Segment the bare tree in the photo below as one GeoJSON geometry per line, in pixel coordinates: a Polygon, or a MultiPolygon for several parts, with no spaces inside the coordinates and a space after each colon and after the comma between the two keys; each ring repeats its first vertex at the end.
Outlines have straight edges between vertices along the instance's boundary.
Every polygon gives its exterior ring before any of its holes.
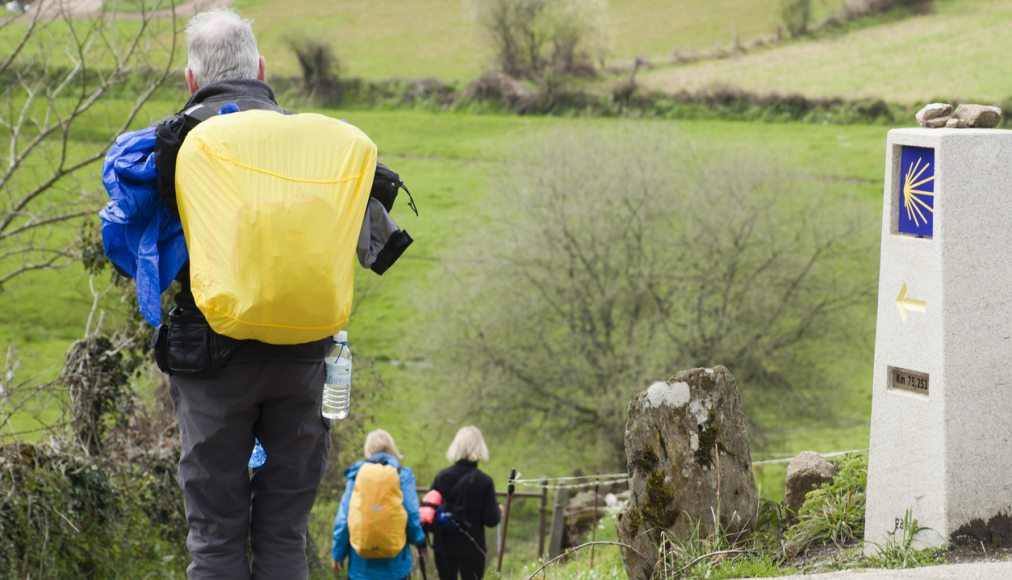
{"type": "Polygon", "coordinates": [[[0,33],[17,40],[8,55],[0,56],[0,129],[8,140],[0,155],[0,292],[5,284],[29,271],[66,266],[78,256],[74,242],[67,242],[67,224],[93,214],[102,203],[101,186],[93,169],[117,135],[133,125],[145,104],[171,73],[176,52],[176,21],[173,0],[151,0],[141,12],[127,16],[103,11],[93,14],[78,14],[78,4],[64,0],[36,0],[25,15],[8,17],[0,22],[0,33]]]}
{"type": "Polygon", "coordinates": [[[782,23],[793,39],[808,34],[812,18],[812,4],[811,0],[780,0],[780,14],[782,23]]]}
{"type": "Polygon", "coordinates": [[[872,271],[853,262],[869,256],[874,237],[862,236],[844,201],[825,196],[817,182],[786,173],[768,159],[729,152],[695,151],[658,127],[627,128],[557,134],[522,154],[495,188],[492,197],[507,204],[495,214],[497,225],[466,240],[467,252],[453,258],[443,310],[453,313],[436,340],[444,356],[437,356],[454,389],[465,389],[468,413],[484,413],[504,425],[503,418],[540,422],[550,435],[598,442],[607,462],[621,464],[625,408],[632,394],[682,368],[723,364],[738,376],[755,428],[769,428],[768,413],[811,410],[814,396],[832,385],[823,375],[819,346],[846,339],[841,317],[873,292],[872,271]]]}
{"type": "Polygon", "coordinates": [[[302,92],[307,98],[323,101],[335,101],[339,96],[339,81],[340,63],[330,43],[305,36],[292,35],[287,38],[287,44],[295,54],[302,75],[302,92]]]}
{"type": "Polygon", "coordinates": [[[516,78],[539,77],[549,72],[572,73],[581,71],[592,71],[603,56],[606,42],[605,5],[599,0],[487,0],[477,3],[478,22],[496,53],[496,65],[503,72],[516,78]]]}

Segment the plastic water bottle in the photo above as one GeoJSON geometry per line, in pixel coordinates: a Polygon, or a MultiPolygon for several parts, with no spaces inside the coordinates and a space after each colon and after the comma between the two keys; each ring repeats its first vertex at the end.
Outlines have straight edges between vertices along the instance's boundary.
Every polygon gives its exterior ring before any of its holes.
{"type": "Polygon", "coordinates": [[[352,357],[348,344],[347,331],[340,331],[334,338],[338,351],[336,355],[325,360],[326,366],[326,380],[323,391],[323,415],[326,419],[339,420],[346,418],[349,412],[352,376],[352,357]]]}

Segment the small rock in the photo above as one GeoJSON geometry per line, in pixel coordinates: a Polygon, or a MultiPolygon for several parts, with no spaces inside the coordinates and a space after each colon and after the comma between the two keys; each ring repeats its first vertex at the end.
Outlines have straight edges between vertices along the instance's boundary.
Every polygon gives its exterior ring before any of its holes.
{"type": "Polygon", "coordinates": [[[947,128],[966,128],[970,126],[963,120],[955,117],[949,119],[945,126],[947,128]]]}
{"type": "Polygon", "coordinates": [[[993,128],[998,126],[1002,119],[1002,110],[998,107],[982,105],[968,104],[961,104],[955,110],[952,116],[965,121],[969,127],[978,128],[993,128]]]}
{"type": "Polygon", "coordinates": [[[929,126],[925,123],[932,119],[933,119],[950,115],[953,111],[953,107],[951,104],[941,103],[933,103],[927,105],[917,112],[915,116],[918,123],[923,127],[929,126]]]}
{"type": "Polygon", "coordinates": [[[807,451],[800,454],[790,461],[786,471],[785,494],[785,505],[796,514],[804,502],[806,493],[817,488],[822,484],[832,481],[837,470],[837,466],[814,452],[807,451]]]}
{"type": "Polygon", "coordinates": [[[931,119],[925,121],[922,125],[923,127],[932,128],[941,128],[946,126],[951,117],[945,116],[947,117],[938,117],[931,119]]]}

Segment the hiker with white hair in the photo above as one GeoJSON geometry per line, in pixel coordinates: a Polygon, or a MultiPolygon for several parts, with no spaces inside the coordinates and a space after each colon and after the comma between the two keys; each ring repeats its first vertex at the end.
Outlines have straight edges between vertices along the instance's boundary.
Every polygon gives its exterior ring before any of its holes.
{"type": "MultiPolygon", "coordinates": [[[[167,321],[158,326],[153,351],[160,368],[168,374],[180,432],[179,482],[184,497],[191,562],[186,572],[191,580],[213,578],[265,580],[308,578],[305,529],[327,461],[331,424],[321,415],[326,358],[351,312],[355,259],[380,275],[412,241],[388,217],[391,195],[375,200],[376,145],[353,125],[320,115],[290,113],[277,104],[250,22],[227,8],[198,13],[187,25],[188,61],[184,74],[190,97],[181,111],[151,129],[157,182],[152,188],[164,206],[137,217],[113,210],[104,217],[103,236],[128,226],[158,233],[148,247],[127,247],[109,258],[138,282],[138,297],[148,322],[161,323],[160,296],[174,276],[180,285],[167,321]],[[246,466],[256,439],[267,453],[267,463],[250,471],[246,466]]],[[[142,149],[148,132],[122,135],[110,155],[125,142],[142,149]]],[[[114,170],[107,175],[128,202],[139,181],[116,183],[114,170]]],[[[104,240],[122,246],[137,236],[117,235],[104,240]]],[[[151,207],[151,203],[112,204],[113,209],[151,207]]],[[[115,171],[131,163],[130,159],[106,161],[115,171]]]]}
{"type": "Polygon", "coordinates": [[[431,503],[437,509],[430,527],[434,536],[433,547],[435,563],[441,580],[455,580],[459,577],[464,580],[477,580],[484,577],[487,555],[485,527],[495,527],[500,521],[501,509],[496,500],[494,483],[491,477],[478,469],[478,461],[488,461],[489,453],[481,432],[476,426],[467,426],[458,430],[447,451],[446,458],[454,464],[438,473],[423,501],[431,503]]]}
{"type": "MultiPolygon", "coordinates": [[[[178,479],[183,491],[189,531],[187,545],[192,561],[188,568],[189,579],[222,578],[239,579],[308,578],[305,544],[307,521],[326,462],[330,431],[321,416],[321,393],[324,382],[324,358],[332,345],[329,338],[293,345],[276,345],[253,341],[233,341],[213,335],[195,301],[190,274],[194,258],[193,239],[187,239],[191,263],[179,272],[180,291],[174,296],[176,307],[170,314],[171,353],[170,385],[180,429],[181,454],[178,479]],[[270,461],[251,476],[246,466],[256,435],[270,454],[270,461]],[[247,542],[252,546],[252,566],[247,556],[247,542]]],[[[191,97],[182,109],[192,114],[172,116],[156,128],[155,155],[164,202],[177,209],[175,195],[176,157],[189,127],[217,115],[228,102],[242,111],[257,109],[284,113],[266,79],[265,61],[259,52],[250,22],[229,9],[221,9],[199,13],[187,24],[188,63],[183,74],[191,97]]]]}

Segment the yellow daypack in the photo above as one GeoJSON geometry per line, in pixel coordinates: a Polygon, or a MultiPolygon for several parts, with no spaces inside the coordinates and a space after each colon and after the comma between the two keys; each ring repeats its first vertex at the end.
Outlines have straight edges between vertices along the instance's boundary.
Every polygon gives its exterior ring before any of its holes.
{"type": "Polygon", "coordinates": [[[348,527],[351,545],[359,556],[366,559],[392,558],[398,555],[406,544],[407,513],[403,505],[403,499],[398,472],[393,466],[367,462],[361,466],[355,479],[355,483],[349,504],[348,527]]]}
{"type": "Polygon", "coordinates": [[[238,339],[254,339],[273,344],[295,344],[315,341],[337,333],[347,321],[352,306],[356,248],[375,171],[377,153],[375,145],[359,128],[318,114],[285,115],[274,111],[251,110],[209,118],[190,131],[178,152],[175,180],[177,201],[189,255],[191,285],[196,304],[216,333],[238,339]]]}

